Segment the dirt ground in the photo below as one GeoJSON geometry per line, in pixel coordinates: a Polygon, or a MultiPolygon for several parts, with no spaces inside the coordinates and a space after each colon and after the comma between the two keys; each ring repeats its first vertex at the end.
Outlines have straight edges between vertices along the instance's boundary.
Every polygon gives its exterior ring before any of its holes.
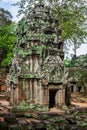
{"type": "Polygon", "coordinates": [[[72,93],[71,96],[71,104],[74,105],[81,107],[87,107],[87,93],[72,93]]]}
{"type": "MultiPolygon", "coordinates": [[[[69,108],[76,107],[74,106],[79,107],[83,107],[81,108],[87,107],[87,92],[86,94],[82,93],[72,93],[71,96],[71,106],[70,104],[69,108]]],[[[60,109],[53,107],[55,108],[51,108],[50,111],[53,112],[63,113],[64,112],[60,109]]]]}

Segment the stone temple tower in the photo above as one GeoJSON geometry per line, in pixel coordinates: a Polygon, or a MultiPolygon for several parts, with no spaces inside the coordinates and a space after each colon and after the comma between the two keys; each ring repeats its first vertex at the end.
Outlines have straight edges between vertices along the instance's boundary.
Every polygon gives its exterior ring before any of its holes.
{"type": "Polygon", "coordinates": [[[61,107],[65,102],[65,89],[63,83],[64,68],[63,63],[64,54],[63,51],[63,42],[61,39],[61,30],[58,26],[58,21],[52,13],[49,7],[45,6],[43,3],[39,3],[34,5],[27,13],[25,17],[19,22],[17,32],[17,37],[14,50],[13,49],[14,54],[11,65],[9,74],[7,78],[8,83],[13,83],[15,87],[15,93],[14,97],[15,103],[17,103],[23,100],[28,101],[26,102],[37,104],[41,104],[42,106],[55,107],[53,106],[61,107]]]}

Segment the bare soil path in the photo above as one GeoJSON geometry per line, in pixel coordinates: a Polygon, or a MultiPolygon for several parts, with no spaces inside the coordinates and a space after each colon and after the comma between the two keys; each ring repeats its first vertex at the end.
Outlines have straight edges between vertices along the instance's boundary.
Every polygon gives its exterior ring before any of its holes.
{"type": "Polygon", "coordinates": [[[87,94],[81,93],[72,93],[71,96],[71,104],[74,105],[78,106],[79,107],[87,107],[87,94]]]}

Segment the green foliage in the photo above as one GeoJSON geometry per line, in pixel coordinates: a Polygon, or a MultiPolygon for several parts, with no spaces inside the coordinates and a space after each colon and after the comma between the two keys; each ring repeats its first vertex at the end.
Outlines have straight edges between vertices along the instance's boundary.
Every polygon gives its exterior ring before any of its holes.
{"type": "Polygon", "coordinates": [[[36,129],[40,129],[43,128],[41,129],[45,128],[44,124],[43,123],[39,123],[36,128],[36,129]]]}
{"type": "Polygon", "coordinates": [[[11,18],[12,20],[12,16],[10,12],[9,11],[2,8],[0,8],[0,26],[3,26],[8,25],[12,23],[11,18]]]}
{"type": "MultiPolygon", "coordinates": [[[[85,40],[84,40],[87,36],[87,26],[86,22],[87,18],[87,1],[85,0],[60,0],[35,0],[37,1],[31,0],[19,0],[21,1],[16,4],[17,5],[19,6],[19,11],[18,15],[25,14],[23,15],[27,14],[28,10],[32,11],[32,8],[35,3],[37,3],[41,2],[45,4],[46,11],[49,11],[49,5],[51,9],[51,13],[57,18],[59,22],[58,25],[62,30],[62,35],[61,39],[65,41],[66,45],[68,43],[70,43],[71,47],[73,43],[74,47],[74,51],[73,49],[75,56],[76,54],[76,49],[83,43],[85,43],[85,40]]],[[[49,24],[47,23],[46,22],[44,26],[44,22],[40,21],[38,22],[37,20],[37,24],[31,23],[28,27],[34,29],[34,27],[42,26],[46,27],[45,26],[49,24]]],[[[41,42],[47,42],[49,41],[49,37],[44,35],[43,34],[40,38],[41,42]]],[[[23,20],[22,19],[21,25],[22,27],[20,28],[23,28],[24,23],[25,24],[23,20]]],[[[67,51],[67,49],[65,46],[65,51],[67,51]]],[[[36,36],[38,40],[39,37],[36,36]]],[[[51,36],[50,38],[52,39],[51,36]]]]}
{"type": "Polygon", "coordinates": [[[14,47],[15,35],[15,27],[14,26],[16,25],[12,24],[11,25],[5,26],[2,27],[0,33],[0,48],[2,51],[1,55],[5,55],[4,56],[2,60],[2,66],[7,66],[9,64],[12,57],[13,47],[14,47]]]}
{"type": "Polygon", "coordinates": [[[78,56],[75,60],[75,62],[74,66],[85,68],[83,67],[87,67],[87,54],[85,55],[78,56]]]}
{"type": "Polygon", "coordinates": [[[7,55],[7,59],[6,57],[2,62],[2,66],[6,67],[11,61],[11,59],[13,55],[10,51],[7,55]]]}
{"type": "Polygon", "coordinates": [[[87,55],[82,55],[75,58],[72,58],[72,60],[67,60],[69,59],[64,60],[64,63],[65,67],[69,67],[69,76],[72,77],[73,77],[73,79],[77,81],[77,85],[79,86],[83,86],[84,88],[84,90],[87,86],[87,55]]]}
{"type": "MultiPolygon", "coordinates": [[[[40,77],[38,73],[33,74],[29,72],[29,68],[27,66],[27,70],[23,71],[23,75],[20,76],[25,79],[28,78],[39,78],[40,77]]],[[[23,67],[24,67],[24,66],[23,65],[23,67]]],[[[25,68],[26,68],[26,67],[25,66],[25,68]]]]}
{"type": "MultiPolygon", "coordinates": [[[[56,130],[56,128],[54,128],[53,124],[47,124],[47,130],[56,130]]],[[[58,128],[57,130],[59,130],[58,128]]]]}
{"type": "Polygon", "coordinates": [[[0,51],[1,51],[0,55],[1,59],[0,57],[1,60],[0,67],[1,65],[5,67],[6,66],[9,64],[12,56],[12,50],[14,46],[14,43],[13,45],[15,38],[15,26],[14,28],[15,24],[13,23],[12,22],[12,16],[10,12],[2,8],[0,8],[0,19],[1,17],[0,22],[0,51]]]}
{"type": "Polygon", "coordinates": [[[74,61],[74,63],[72,60],[73,65],[72,63],[72,67],[76,67],[76,69],[72,69],[71,71],[71,75],[75,78],[79,80],[78,81],[77,85],[85,86],[86,88],[87,84],[87,77],[86,79],[87,75],[87,69],[86,71],[87,63],[87,55],[80,55],[82,56],[78,56],[74,61]],[[75,72],[75,70],[76,70],[76,71],[75,72]]]}
{"type": "Polygon", "coordinates": [[[18,25],[20,26],[18,26],[21,30],[22,32],[24,30],[25,22],[26,21],[22,18],[19,22],[18,25]]]}
{"type": "Polygon", "coordinates": [[[22,101],[18,106],[13,109],[16,110],[21,111],[25,111],[29,109],[30,109],[30,110],[35,108],[35,106],[33,105],[29,105],[24,101],[22,101]]]}
{"type": "MultiPolygon", "coordinates": [[[[19,11],[19,15],[22,14],[26,15],[29,9],[30,13],[32,10],[33,5],[38,2],[41,2],[46,4],[45,6],[47,10],[45,11],[49,10],[49,6],[50,6],[52,10],[51,14],[52,12],[55,15],[59,22],[59,28],[62,28],[62,39],[66,41],[66,43],[68,42],[72,44],[73,42],[74,46],[74,52],[76,56],[76,50],[79,46],[80,44],[84,43],[84,37],[85,39],[87,35],[86,24],[86,17],[87,9],[86,4],[87,2],[84,0],[76,0],[78,1],[72,0],[73,1],[67,0],[62,1],[56,0],[35,0],[37,1],[31,0],[22,0],[16,4],[19,5],[20,9],[19,11]],[[47,1],[47,5],[46,3],[47,1]]],[[[34,35],[30,34],[26,39],[34,39],[34,38],[38,40],[39,38],[41,42],[48,42],[53,39],[54,39],[55,36],[53,36],[42,34],[40,36],[38,35],[34,35]]],[[[45,26],[44,24],[48,25],[48,23],[44,23],[41,19],[40,21],[37,21],[36,24],[32,22],[28,25],[28,28],[33,28],[39,26],[45,26]]],[[[19,21],[20,29],[22,32],[24,29],[25,24],[25,20],[23,19],[19,21]]]]}
{"type": "Polygon", "coordinates": [[[36,50],[37,53],[40,54],[42,53],[42,50],[46,47],[42,45],[43,46],[34,46],[33,49],[36,50]]]}
{"type": "MultiPolygon", "coordinates": [[[[62,2],[54,0],[49,0],[49,1],[51,4],[53,8],[52,8],[54,13],[56,14],[59,21],[59,25],[61,29],[62,27],[62,37],[64,40],[67,46],[67,43],[70,43],[72,47],[72,43],[74,46],[74,51],[73,49],[75,56],[76,54],[76,50],[82,43],[86,43],[85,42],[84,38],[85,40],[87,36],[87,29],[86,31],[87,26],[86,22],[87,18],[86,16],[87,10],[87,1],[85,0],[63,0],[62,2]]],[[[67,51],[66,49],[65,47],[65,51],[67,51]]]]}
{"type": "Polygon", "coordinates": [[[49,110],[49,108],[47,107],[42,107],[38,105],[37,104],[37,109],[35,110],[41,111],[45,111],[45,112],[49,110]]]}
{"type": "Polygon", "coordinates": [[[71,59],[65,59],[64,62],[65,67],[80,67],[84,69],[87,67],[87,54],[85,55],[81,55],[75,58],[74,57],[70,60],[71,59]]]}
{"type": "Polygon", "coordinates": [[[32,54],[32,50],[25,50],[25,51],[22,49],[18,49],[18,55],[23,58],[27,56],[28,55],[32,54]]]}
{"type": "MultiPolygon", "coordinates": [[[[24,13],[24,14],[26,13],[28,9],[32,8],[31,4],[32,5],[33,5],[38,2],[42,2],[46,4],[46,2],[48,2],[47,9],[49,5],[50,6],[54,14],[55,14],[59,21],[59,25],[62,29],[63,30],[62,33],[62,38],[66,40],[68,39],[73,40],[76,36],[76,40],[79,40],[77,41],[82,42],[82,39],[86,37],[87,36],[87,32],[85,27],[86,25],[86,21],[87,5],[86,7],[87,1],[85,0],[76,0],[78,1],[72,0],[73,1],[69,0],[60,1],[58,0],[35,0],[37,1],[31,0],[33,1],[29,0],[21,0],[18,4],[20,8],[21,11],[19,11],[19,15],[21,14],[20,12],[24,13]],[[26,4],[27,2],[27,6],[25,6],[26,4]]],[[[42,24],[41,21],[40,23],[42,24]]]]}
{"type": "Polygon", "coordinates": [[[49,107],[42,107],[41,105],[35,104],[30,104],[30,105],[25,102],[26,101],[22,101],[19,105],[14,108],[15,111],[30,111],[30,112],[34,110],[35,111],[41,111],[42,112],[50,110],[47,108],[49,107]]]}
{"type": "Polygon", "coordinates": [[[71,60],[67,59],[65,59],[64,62],[64,66],[66,67],[70,67],[71,65],[71,60]]]}
{"type": "Polygon", "coordinates": [[[15,40],[15,34],[16,30],[15,25],[16,24],[12,23],[12,16],[10,12],[9,11],[2,8],[0,8],[0,62],[1,60],[0,66],[4,66],[4,67],[8,66],[9,62],[10,63],[12,55],[12,51],[14,46],[14,44],[13,44],[15,40]]]}

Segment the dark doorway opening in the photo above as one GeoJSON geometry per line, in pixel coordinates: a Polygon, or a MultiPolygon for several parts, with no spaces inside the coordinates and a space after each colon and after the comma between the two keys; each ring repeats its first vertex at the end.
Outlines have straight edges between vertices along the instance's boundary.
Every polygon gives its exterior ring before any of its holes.
{"type": "Polygon", "coordinates": [[[71,92],[70,87],[66,87],[65,90],[65,102],[67,106],[71,105],[71,100],[70,96],[71,92]]]}
{"type": "Polygon", "coordinates": [[[78,92],[81,92],[82,86],[78,86],[78,92]]]}
{"type": "Polygon", "coordinates": [[[75,86],[71,85],[71,93],[75,92],[74,91],[74,87],[75,86]]]}
{"type": "Polygon", "coordinates": [[[49,89],[49,108],[53,108],[55,105],[55,100],[56,92],[59,90],[55,90],[51,89],[50,91],[49,89]]]}

